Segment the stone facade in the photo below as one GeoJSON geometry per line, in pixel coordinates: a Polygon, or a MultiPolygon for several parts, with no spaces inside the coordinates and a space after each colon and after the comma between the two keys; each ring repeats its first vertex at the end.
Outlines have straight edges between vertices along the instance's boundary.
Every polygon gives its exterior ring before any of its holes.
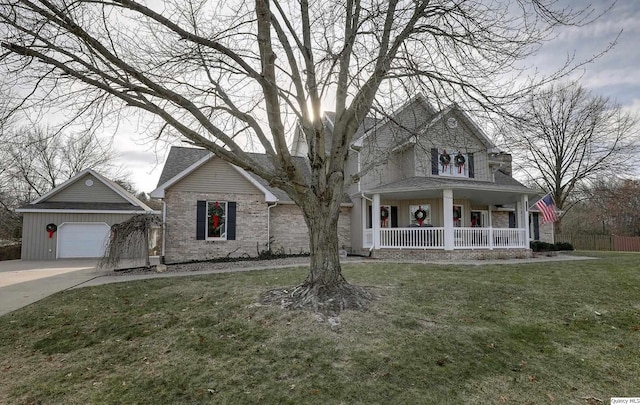
{"type": "Polygon", "coordinates": [[[491,214],[491,219],[492,227],[495,228],[508,228],[509,226],[509,212],[503,211],[492,211],[491,214]]]}
{"type": "MultiPolygon", "coordinates": [[[[256,256],[262,251],[268,249],[268,237],[270,233],[272,242],[271,249],[276,252],[283,251],[287,254],[309,253],[309,234],[301,211],[295,204],[279,204],[268,209],[263,194],[229,194],[186,192],[173,192],[168,190],[165,197],[166,209],[165,236],[165,262],[171,263],[227,257],[256,256]],[[236,201],[236,240],[218,241],[196,240],[196,214],[198,200],[217,201],[236,201]]],[[[339,248],[351,250],[349,216],[350,208],[346,207],[341,209],[339,221],[339,248]]]]}
{"type": "Polygon", "coordinates": [[[407,260],[428,261],[470,260],[488,260],[511,259],[521,259],[533,257],[530,249],[512,249],[476,250],[456,250],[452,251],[432,250],[410,250],[406,249],[402,250],[381,249],[379,250],[374,250],[372,256],[379,259],[407,260]]]}

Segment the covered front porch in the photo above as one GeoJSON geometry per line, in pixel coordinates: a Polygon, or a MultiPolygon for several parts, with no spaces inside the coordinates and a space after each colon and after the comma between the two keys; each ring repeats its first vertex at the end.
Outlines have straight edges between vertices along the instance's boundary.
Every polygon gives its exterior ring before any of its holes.
{"type": "Polygon", "coordinates": [[[381,188],[372,190],[369,194],[362,193],[361,203],[362,248],[370,251],[399,250],[459,251],[472,250],[529,250],[529,229],[528,198],[532,191],[522,186],[497,186],[493,183],[474,181],[458,181],[446,188],[437,189],[432,183],[430,187],[381,188]]]}
{"type": "MultiPolygon", "coordinates": [[[[473,249],[501,249],[528,248],[528,231],[524,228],[494,228],[490,227],[484,228],[475,227],[453,228],[453,243],[449,246],[446,242],[447,227],[430,227],[410,228],[403,228],[379,229],[379,241],[376,248],[383,249],[432,249],[436,250],[473,249]]],[[[365,229],[365,248],[374,248],[374,229],[365,229]]]]}

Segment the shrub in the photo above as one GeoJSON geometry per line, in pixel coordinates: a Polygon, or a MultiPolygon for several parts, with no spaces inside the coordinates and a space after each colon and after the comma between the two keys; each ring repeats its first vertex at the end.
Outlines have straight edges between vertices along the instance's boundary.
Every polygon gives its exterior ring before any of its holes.
{"type": "Polygon", "coordinates": [[[548,242],[538,241],[532,241],[530,244],[530,248],[535,252],[545,252],[552,251],[556,250],[554,244],[546,243],[548,242]]]}
{"type": "Polygon", "coordinates": [[[574,248],[571,243],[567,242],[559,242],[555,244],[556,250],[563,251],[573,251],[574,249],[574,248]]]}
{"type": "Polygon", "coordinates": [[[0,261],[7,260],[13,260],[21,258],[21,244],[12,245],[0,247],[0,261]]]}
{"type": "Polygon", "coordinates": [[[571,243],[565,242],[561,242],[554,244],[549,243],[541,241],[531,241],[530,244],[530,248],[535,252],[563,251],[573,251],[574,249],[571,243]]]}

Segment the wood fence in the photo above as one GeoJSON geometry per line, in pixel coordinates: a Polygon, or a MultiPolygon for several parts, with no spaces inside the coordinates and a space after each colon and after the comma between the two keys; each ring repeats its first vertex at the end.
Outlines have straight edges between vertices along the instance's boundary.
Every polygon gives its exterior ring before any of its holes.
{"type": "Polygon", "coordinates": [[[619,251],[640,252],[640,237],[636,236],[636,237],[613,235],[583,235],[561,234],[557,234],[555,238],[556,242],[570,242],[576,250],[590,250],[613,251],[619,251]]]}

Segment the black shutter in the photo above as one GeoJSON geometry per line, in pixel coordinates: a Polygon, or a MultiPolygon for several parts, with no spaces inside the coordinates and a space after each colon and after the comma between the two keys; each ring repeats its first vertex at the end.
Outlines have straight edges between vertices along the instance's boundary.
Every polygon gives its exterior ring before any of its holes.
{"type": "Polygon", "coordinates": [[[207,202],[205,201],[197,201],[197,207],[196,230],[196,240],[206,240],[206,222],[207,214],[206,210],[207,202]]]}
{"type": "Polygon", "coordinates": [[[469,178],[474,178],[474,157],[473,153],[468,153],[468,172],[469,178]]]}
{"type": "Polygon", "coordinates": [[[539,218],[539,213],[535,212],[533,213],[532,214],[533,221],[534,235],[534,240],[540,240],[539,218]]]}
{"type": "Polygon", "coordinates": [[[398,226],[398,207],[396,206],[391,206],[391,211],[390,215],[391,219],[391,227],[393,228],[397,228],[398,226]]]}
{"type": "Polygon", "coordinates": [[[372,211],[372,206],[368,206],[368,220],[369,228],[373,228],[372,211]]]}
{"type": "Polygon", "coordinates": [[[439,173],[439,156],[438,149],[436,148],[432,148],[431,151],[431,156],[432,174],[434,175],[438,175],[439,173]]]}
{"type": "Polygon", "coordinates": [[[227,202],[227,240],[236,240],[236,202],[227,202]]]}
{"type": "Polygon", "coordinates": [[[516,228],[516,220],[515,213],[513,212],[509,212],[509,228],[516,228]]]}

